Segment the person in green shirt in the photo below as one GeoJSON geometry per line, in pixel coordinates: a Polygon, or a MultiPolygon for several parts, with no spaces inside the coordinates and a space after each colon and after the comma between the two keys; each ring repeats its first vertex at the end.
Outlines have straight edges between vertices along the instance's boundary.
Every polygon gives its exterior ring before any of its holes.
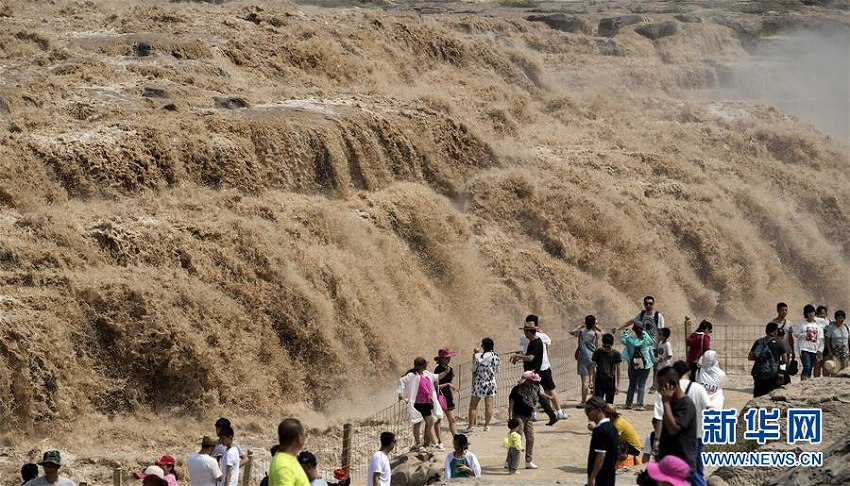
{"type": "Polygon", "coordinates": [[[269,486],[310,486],[310,481],[297,459],[297,455],[306,442],[306,432],[298,419],[292,418],[286,418],[278,425],[278,434],[279,442],[278,449],[271,462],[269,469],[269,486]]]}

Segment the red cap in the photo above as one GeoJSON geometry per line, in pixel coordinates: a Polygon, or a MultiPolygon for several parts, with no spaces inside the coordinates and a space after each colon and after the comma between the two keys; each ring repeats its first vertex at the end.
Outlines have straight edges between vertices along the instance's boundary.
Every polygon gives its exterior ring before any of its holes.
{"type": "Polygon", "coordinates": [[[154,463],[157,465],[172,465],[172,466],[176,465],[176,460],[173,456],[169,454],[164,454],[159,460],[154,463]]]}

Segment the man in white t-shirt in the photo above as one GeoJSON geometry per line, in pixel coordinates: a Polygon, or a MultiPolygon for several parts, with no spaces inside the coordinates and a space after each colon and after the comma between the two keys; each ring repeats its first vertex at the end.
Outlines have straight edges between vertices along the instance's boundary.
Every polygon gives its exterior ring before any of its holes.
{"type": "MultiPolygon", "coordinates": [[[[228,418],[221,417],[214,424],[217,438],[223,427],[233,427],[228,418]]],[[[222,444],[218,442],[215,447],[214,451],[212,455],[217,461],[226,452],[227,448],[222,444]]],[[[247,455],[238,443],[234,441],[233,446],[236,447],[239,453],[240,461],[240,467],[245,465],[248,461],[247,455]]]]}
{"type": "Polygon", "coordinates": [[[219,486],[238,486],[240,463],[239,451],[234,442],[234,433],[231,427],[227,426],[220,429],[219,436],[219,442],[226,447],[226,453],[222,455],[219,461],[219,465],[221,472],[221,477],[218,483],[219,486]]]}
{"type": "MultiPolygon", "coordinates": [[[[541,396],[539,402],[545,412],[549,417],[552,425],[559,419],[566,419],[567,415],[561,408],[559,400],[555,390],[556,386],[554,382],[548,352],[548,347],[552,344],[552,339],[546,334],[538,329],[536,335],[543,343],[542,364],[541,362],[540,370],[536,370],[541,377],[541,388],[552,397],[551,405],[548,398],[541,396]]],[[[519,338],[518,342],[522,350],[526,350],[529,344],[529,340],[524,333],[519,338]]],[[[527,322],[533,322],[539,326],[539,318],[535,315],[528,315],[525,320],[527,322]]]]}
{"type": "Polygon", "coordinates": [[[186,462],[190,478],[190,486],[216,486],[217,482],[221,479],[222,473],[218,462],[212,456],[213,451],[217,444],[216,440],[208,436],[204,436],[201,443],[201,447],[200,451],[189,455],[186,462]]]}
{"type": "Polygon", "coordinates": [[[44,475],[31,480],[25,484],[31,486],[75,486],[73,481],[68,478],[59,476],[59,470],[63,464],[59,450],[48,450],[43,455],[43,460],[37,464],[43,467],[44,475]]]}
{"type": "MultiPolygon", "coordinates": [[[[703,386],[690,380],[690,369],[688,363],[681,360],[674,363],[673,367],[680,376],[680,387],[695,405],[696,415],[697,453],[696,469],[693,474],[693,484],[697,486],[705,486],[706,482],[703,470],[702,453],[704,449],[703,439],[703,411],[710,408],[710,399],[706,390],[703,386]]],[[[654,423],[655,431],[655,437],[653,447],[653,452],[657,450],[663,424],[664,408],[661,392],[656,394],[656,400],[654,408],[654,417],[658,421],[654,423]]]]}
{"type": "Polygon", "coordinates": [[[367,486],[390,486],[391,482],[391,469],[389,459],[389,454],[394,450],[396,443],[395,433],[389,432],[382,432],[380,436],[381,448],[372,455],[368,464],[367,473],[367,486]]]}

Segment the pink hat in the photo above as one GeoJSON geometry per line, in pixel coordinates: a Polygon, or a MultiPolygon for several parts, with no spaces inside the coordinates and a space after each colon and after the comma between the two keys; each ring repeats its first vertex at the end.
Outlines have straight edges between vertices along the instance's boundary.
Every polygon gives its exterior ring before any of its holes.
{"type": "Polygon", "coordinates": [[[451,358],[457,354],[456,352],[448,348],[441,348],[438,352],[438,356],[435,357],[435,359],[447,358],[451,358]]]}
{"type": "Polygon", "coordinates": [[[650,477],[658,481],[664,481],[669,483],[674,486],[689,486],[688,476],[690,473],[690,467],[685,461],[678,457],[671,455],[667,455],[658,462],[652,462],[647,464],[647,471],[650,477]]]}
{"type": "Polygon", "coordinates": [[[173,456],[169,454],[165,454],[157,461],[154,463],[159,466],[166,465],[172,465],[172,466],[176,465],[176,460],[173,456]]]}
{"type": "Polygon", "coordinates": [[[534,370],[531,370],[523,372],[521,379],[521,381],[530,381],[537,382],[541,381],[541,379],[540,375],[535,372],[534,370]]]}

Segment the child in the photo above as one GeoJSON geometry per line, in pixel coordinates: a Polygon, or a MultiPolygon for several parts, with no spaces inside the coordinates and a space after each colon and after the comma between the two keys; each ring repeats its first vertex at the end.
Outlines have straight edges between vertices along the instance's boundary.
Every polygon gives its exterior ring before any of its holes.
{"type": "Polygon", "coordinates": [[[367,486],[390,486],[391,482],[391,466],[389,460],[389,454],[395,449],[396,443],[396,437],[392,432],[387,431],[380,433],[380,449],[372,455],[367,468],[367,486]]]}
{"type": "Polygon", "coordinates": [[[649,463],[651,458],[655,458],[654,443],[655,445],[656,434],[655,432],[656,424],[661,421],[653,417],[652,421],[653,429],[647,436],[644,445],[642,453],[642,462],[645,464],[649,463]]]}
{"type": "Polygon", "coordinates": [[[520,434],[520,428],[522,424],[517,418],[512,418],[508,420],[507,425],[509,429],[509,433],[503,442],[503,447],[508,449],[506,461],[506,467],[509,471],[509,474],[516,474],[519,464],[520,451],[523,452],[522,438],[520,434]]]}
{"type": "Polygon", "coordinates": [[[600,486],[613,486],[615,482],[616,471],[615,467],[617,455],[618,441],[618,434],[614,426],[610,423],[610,419],[605,416],[606,403],[600,397],[593,397],[586,403],[585,412],[588,419],[594,423],[589,448],[587,464],[588,483],[600,486]]]}
{"type": "Polygon", "coordinates": [[[671,360],[672,358],[672,346],[669,340],[671,333],[669,328],[660,329],[660,336],[661,338],[656,345],[657,369],[660,369],[668,366],[672,366],[671,360]]]}
{"type": "Polygon", "coordinates": [[[608,333],[602,336],[602,348],[595,350],[592,356],[591,375],[593,379],[593,394],[597,397],[604,398],[607,403],[613,404],[614,396],[619,390],[621,356],[619,352],[613,349],[614,338],[613,334],[608,333]]]}
{"type": "Polygon", "coordinates": [[[463,434],[458,434],[454,436],[453,445],[454,450],[447,455],[445,463],[444,476],[445,481],[454,478],[467,478],[471,477],[480,478],[481,474],[481,469],[480,464],[475,455],[468,451],[469,444],[467,436],[463,434]]]}

